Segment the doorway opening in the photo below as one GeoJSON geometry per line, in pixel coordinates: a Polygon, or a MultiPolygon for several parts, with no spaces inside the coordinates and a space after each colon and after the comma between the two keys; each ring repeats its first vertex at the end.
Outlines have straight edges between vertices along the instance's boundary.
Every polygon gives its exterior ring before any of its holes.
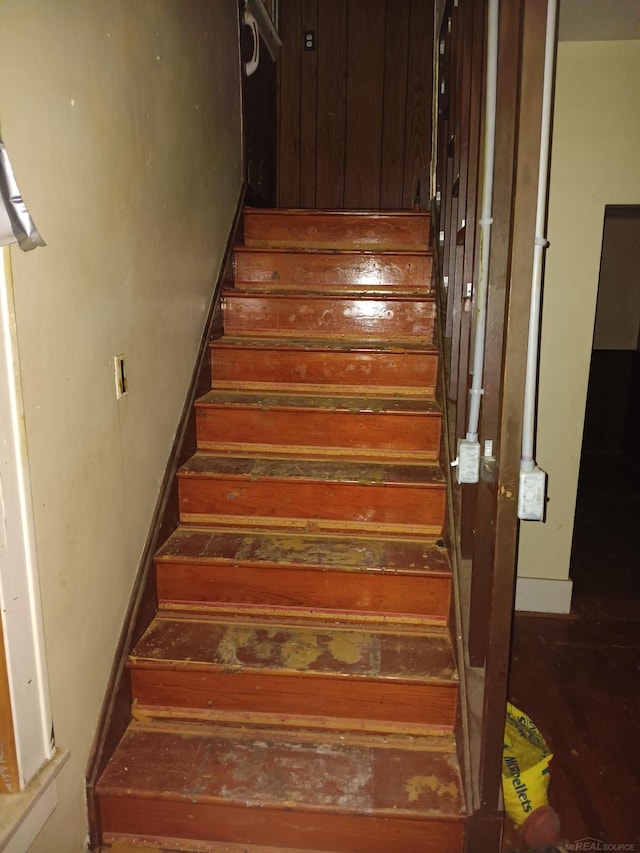
{"type": "Polygon", "coordinates": [[[638,528],[640,511],[640,205],[612,205],[605,208],[603,237],[595,327],[589,380],[570,569],[574,597],[640,599],[640,544],[638,528]]]}

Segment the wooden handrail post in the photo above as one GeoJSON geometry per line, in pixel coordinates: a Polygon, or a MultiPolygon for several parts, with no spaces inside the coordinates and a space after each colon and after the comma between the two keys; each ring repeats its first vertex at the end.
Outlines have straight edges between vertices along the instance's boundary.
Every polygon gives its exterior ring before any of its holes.
{"type": "Polygon", "coordinates": [[[517,510],[517,494],[522,421],[526,347],[532,271],[541,122],[547,0],[523,0],[519,97],[510,257],[506,302],[498,449],[496,475],[495,547],[491,585],[491,602],[486,660],[480,780],[481,807],[492,810],[498,807],[501,787],[501,765],[515,581],[518,531],[517,510]]]}
{"type": "MultiPolygon", "coordinates": [[[[480,437],[481,442],[491,441],[497,453],[500,425],[500,405],[502,389],[502,368],[506,305],[511,247],[512,210],[516,166],[517,116],[521,52],[522,2],[501,3],[499,22],[499,40],[492,240],[489,274],[490,287],[487,309],[487,327],[480,437]]],[[[473,563],[469,631],[469,659],[472,666],[484,666],[488,639],[487,627],[490,616],[490,592],[494,558],[496,501],[497,496],[495,467],[483,466],[477,492],[474,525],[473,563]]]]}

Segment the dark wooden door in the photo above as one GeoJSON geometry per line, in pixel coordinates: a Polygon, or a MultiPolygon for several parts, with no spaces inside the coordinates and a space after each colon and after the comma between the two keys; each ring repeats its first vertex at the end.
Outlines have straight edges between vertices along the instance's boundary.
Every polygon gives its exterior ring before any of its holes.
{"type": "Polygon", "coordinates": [[[261,207],[273,207],[276,202],[277,122],[277,64],[272,57],[265,41],[265,35],[260,31],[258,51],[259,62],[255,70],[247,77],[246,67],[253,57],[255,34],[250,27],[243,23],[244,3],[240,3],[241,27],[241,52],[243,68],[242,78],[244,159],[246,188],[245,200],[248,204],[261,207]]]}
{"type": "Polygon", "coordinates": [[[431,145],[432,57],[433,0],[280,0],[280,33],[283,43],[280,62],[279,88],[278,200],[280,206],[359,209],[412,208],[417,200],[420,175],[427,174],[431,145]]]}

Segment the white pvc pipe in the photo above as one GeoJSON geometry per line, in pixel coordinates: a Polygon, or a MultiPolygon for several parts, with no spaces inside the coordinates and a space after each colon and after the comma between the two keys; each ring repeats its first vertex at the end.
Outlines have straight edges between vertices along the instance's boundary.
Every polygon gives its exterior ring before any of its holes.
{"type": "Polygon", "coordinates": [[[496,98],[498,54],[498,24],[499,0],[489,0],[488,18],[485,118],[482,209],[479,221],[480,231],[479,273],[476,297],[476,314],[474,348],[472,364],[472,379],[466,440],[474,442],[478,441],[478,429],[481,397],[483,393],[483,379],[488,293],[488,282],[492,213],[493,179],[495,151],[496,98]]]}
{"type": "Polygon", "coordinates": [[[521,471],[531,471],[535,468],[534,450],[538,360],[542,278],[544,251],[549,246],[545,233],[545,222],[547,203],[547,191],[552,105],[552,96],[556,33],[556,10],[557,0],[549,0],[547,11],[542,113],[535,236],[526,370],[521,463],[521,471]]]}

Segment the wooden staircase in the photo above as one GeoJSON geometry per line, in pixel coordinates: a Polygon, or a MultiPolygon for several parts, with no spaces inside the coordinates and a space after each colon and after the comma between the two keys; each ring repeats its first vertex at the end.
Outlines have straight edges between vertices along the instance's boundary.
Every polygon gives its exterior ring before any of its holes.
{"type": "Polygon", "coordinates": [[[361,853],[459,853],[464,842],[464,806],[454,733],[458,703],[458,676],[450,634],[451,569],[442,534],[446,502],[445,480],[438,462],[441,422],[434,391],[437,372],[428,216],[424,214],[246,210],[243,244],[235,249],[235,280],[222,295],[223,336],[211,342],[212,388],[196,405],[198,451],[179,471],[180,525],[156,555],[158,613],[130,653],[128,666],[133,702],[131,723],[95,788],[103,844],[117,850],[148,848],[227,853],[279,851],[361,853]]]}

